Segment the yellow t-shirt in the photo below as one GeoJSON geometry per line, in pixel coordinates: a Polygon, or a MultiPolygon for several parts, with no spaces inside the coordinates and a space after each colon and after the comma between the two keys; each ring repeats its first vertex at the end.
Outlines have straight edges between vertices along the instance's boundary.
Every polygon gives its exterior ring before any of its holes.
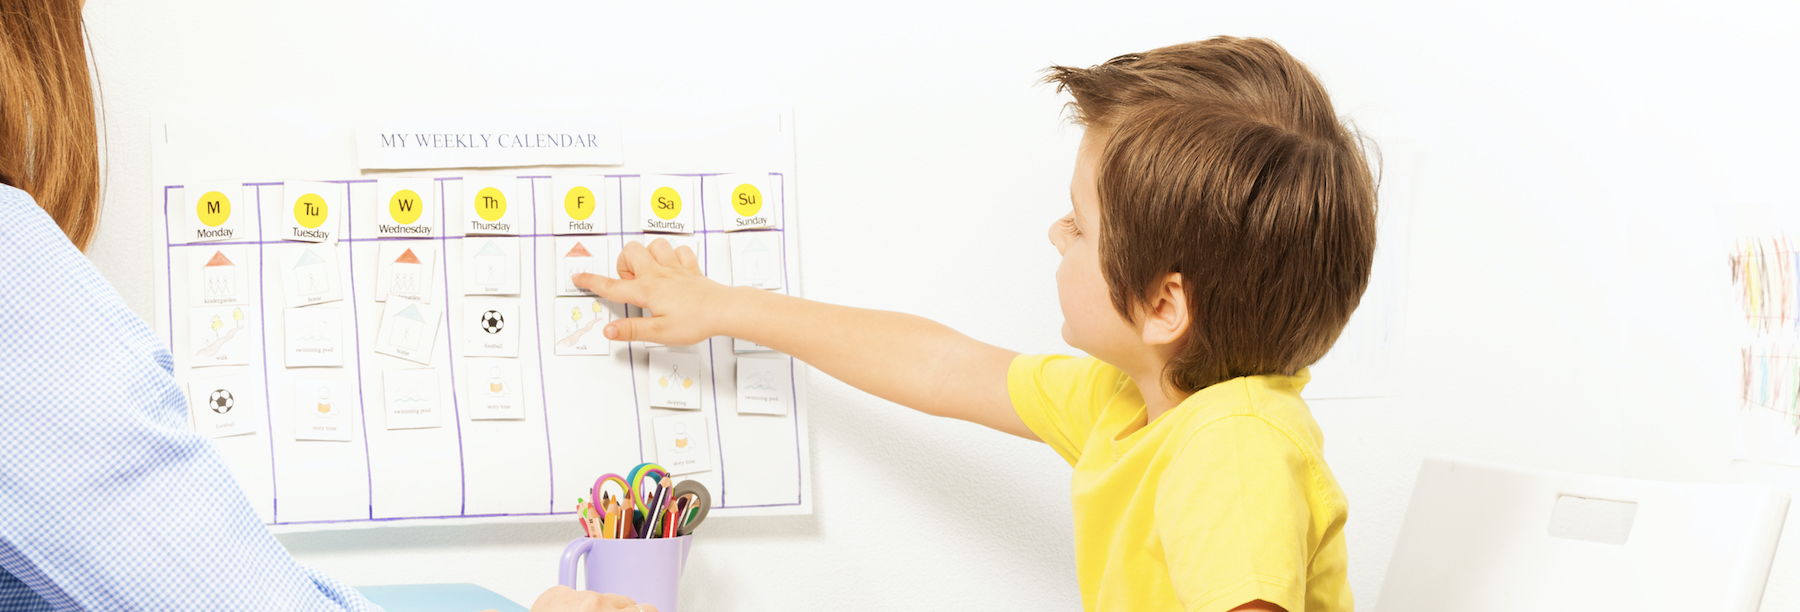
{"type": "Polygon", "coordinates": [[[1291,612],[1349,612],[1354,608],[1346,574],[1346,499],[1322,457],[1322,434],[1299,394],[1310,375],[1240,377],[1200,390],[1146,427],[1146,405],[1135,384],[1118,369],[1096,359],[1051,355],[1022,355],[1011,363],[1007,382],[1014,407],[1030,429],[1073,465],[1072,492],[1078,578],[1084,605],[1089,612],[1223,612],[1260,598],[1291,612]]]}

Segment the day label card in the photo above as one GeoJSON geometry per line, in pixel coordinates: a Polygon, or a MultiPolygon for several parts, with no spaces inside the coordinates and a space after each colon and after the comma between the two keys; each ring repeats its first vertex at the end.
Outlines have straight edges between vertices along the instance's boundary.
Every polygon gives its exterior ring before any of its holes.
{"type": "Polygon", "coordinates": [[[642,231],[651,232],[688,234],[696,230],[693,211],[698,205],[694,177],[666,175],[643,175],[640,180],[640,227],[642,231]]]}
{"type": "Polygon", "coordinates": [[[728,205],[719,207],[724,217],[723,230],[727,232],[754,229],[775,229],[779,227],[779,205],[765,201],[765,196],[771,194],[768,188],[770,176],[766,173],[740,173],[722,175],[709,179],[714,186],[717,201],[728,205]]]}
{"type": "Polygon", "coordinates": [[[466,363],[468,385],[468,418],[472,420],[511,420],[522,419],[526,417],[521,386],[522,377],[518,361],[507,359],[468,359],[466,363]]]}
{"type": "Polygon", "coordinates": [[[181,242],[192,243],[218,241],[238,241],[255,239],[245,233],[243,218],[254,211],[254,198],[250,201],[242,200],[244,190],[240,182],[203,182],[185,185],[183,208],[190,212],[185,215],[188,226],[181,242]]]}
{"type": "Polygon", "coordinates": [[[435,241],[385,241],[380,243],[376,285],[376,301],[383,301],[393,297],[426,302],[431,302],[434,273],[433,264],[436,253],[435,241]]]}
{"type": "Polygon", "coordinates": [[[376,237],[396,237],[429,238],[437,236],[433,203],[435,199],[434,180],[427,178],[384,178],[377,181],[376,237]]]}
{"type": "Polygon", "coordinates": [[[328,244],[297,244],[282,249],[278,257],[286,304],[290,308],[341,300],[343,296],[341,286],[338,281],[339,271],[336,247],[328,244]]]}
{"type": "Polygon", "coordinates": [[[518,301],[513,299],[471,299],[465,302],[462,309],[467,323],[462,337],[467,341],[459,344],[459,351],[467,356],[490,357],[518,357],[518,327],[520,322],[518,301]]]}
{"type": "Polygon", "coordinates": [[[552,314],[557,323],[554,348],[555,355],[608,355],[610,350],[610,341],[604,336],[603,328],[611,319],[612,314],[607,301],[592,297],[557,297],[552,314]]]}
{"type": "Polygon", "coordinates": [[[555,239],[559,282],[557,296],[592,296],[593,294],[573,284],[572,278],[577,274],[592,273],[613,276],[617,275],[616,266],[612,265],[614,260],[609,257],[608,239],[600,236],[560,236],[555,239]]]}
{"type": "Polygon", "coordinates": [[[285,365],[290,368],[301,367],[339,367],[343,365],[343,310],[332,307],[294,308],[285,310],[285,365]]]}
{"type": "Polygon", "coordinates": [[[657,462],[672,475],[681,475],[709,471],[712,467],[708,430],[702,414],[687,414],[661,417],[652,420],[657,449],[657,462]]]}
{"type": "Polygon", "coordinates": [[[442,422],[438,376],[435,368],[389,370],[383,373],[383,396],[387,429],[411,429],[440,427],[442,422]]]}
{"type": "Polygon", "coordinates": [[[248,374],[232,374],[224,376],[195,380],[190,383],[188,397],[196,431],[211,438],[220,438],[241,435],[253,434],[260,430],[259,423],[266,419],[255,400],[260,390],[255,388],[252,377],[248,374]]]}
{"type": "Polygon", "coordinates": [[[346,186],[338,183],[303,181],[288,181],[282,187],[285,217],[285,222],[280,238],[285,240],[329,244],[335,244],[341,229],[342,205],[345,200],[346,186]]]}
{"type": "Polygon", "coordinates": [[[380,324],[375,347],[376,352],[406,359],[423,364],[430,364],[442,312],[431,305],[394,296],[386,302],[380,324]]]}
{"type": "Polygon", "coordinates": [[[780,288],[783,274],[780,234],[776,232],[760,231],[735,233],[728,235],[732,254],[732,272],[734,285],[774,290],[780,288]]]}
{"type": "Polygon", "coordinates": [[[352,401],[353,388],[348,381],[329,378],[309,378],[303,377],[294,379],[294,410],[295,440],[338,441],[348,442],[353,439],[355,416],[352,401]]]}
{"type": "Polygon", "coordinates": [[[520,291],[521,264],[519,239],[510,237],[468,237],[463,240],[463,253],[464,259],[463,280],[466,295],[517,295],[520,291]]]}
{"type": "Polygon", "coordinates": [[[696,353],[662,349],[649,351],[649,405],[653,407],[689,410],[699,410],[701,406],[701,357],[696,353]]]}
{"type": "Polygon", "coordinates": [[[186,249],[189,260],[188,280],[192,290],[193,306],[216,306],[252,303],[253,288],[246,282],[248,263],[246,247],[233,245],[214,247],[190,247],[186,249]]]}
{"type": "Polygon", "coordinates": [[[615,210],[608,203],[612,202],[613,193],[604,190],[604,176],[556,176],[551,179],[552,200],[549,207],[553,212],[552,234],[601,234],[607,231],[608,211],[615,210]]]}
{"type": "Polygon", "coordinates": [[[746,357],[737,359],[737,413],[745,414],[787,415],[791,383],[788,360],[783,358],[746,357]]]}
{"type": "Polygon", "coordinates": [[[250,316],[254,309],[241,306],[195,308],[190,310],[190,328],[191,340],[189,347],[193,352],[191,366],[196,368],[231,365],[245,365],[249,364],[250,350],[249,338],[252,327],[250,316]]]}
{"type": "Polygon", "coordinates": [[[519,209],[530,204],[530,194],[518,191],[520,183],[515,177],[478,175],[465,177],[462,181],[464,235],[510,235],[515,236],[519,234],[519,209]]]}

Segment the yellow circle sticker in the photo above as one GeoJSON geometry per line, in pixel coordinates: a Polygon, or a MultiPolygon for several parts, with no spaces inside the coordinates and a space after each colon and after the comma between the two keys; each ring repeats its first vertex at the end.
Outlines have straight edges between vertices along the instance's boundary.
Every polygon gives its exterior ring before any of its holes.
{"type": "Polygon", "coordinates": [[[565,197],[565,209],[569,217],[578,221],[585,220],[590,217],[595,208],[594,194],[587,187],[577,186],[569,190],[565,197]]]}
{"type": "Polygon", "coordinates": [[[209,227],[218,227],[230,218],[231,210],[231,204],[223,193],[216,191],[209,191],[199,199],[197,206],[197,216],[202,223],[209,227]]]}
{"type": "Polygon", "coordinates": [[[652,195],[652,208],[655,215],[661,219],[668,220],[675,218],[681,212],[682,204],[679,193],[673,188],[665,186],[655,190],[652,195]]]}
{"type": "Polygon", "coordinates": [[[504,194],[498,189],[494,187],[485,187],[478,192],[474,201],[474,205],[479,216],[486,221],[496,221],[504,215],[507,206],[504,194]]]}
{"type": "Polygon", "coordinates": [[[423,207],[422,200],[418,194],[412,190],[402,189],[393,194],[390,199],[389,210],[391,218],[398,223],[406,225],[416,222],[421,216],[423,207]]]}
{"type": "Polygon", "coordinates": [[[752,184],[745,183],[737,186],[731,194],[731,204],[736,212],[743,217],[750,217],[755,215],[759,212],[762,205],[762,195],[757,187],[752,184]]]}
{"type": "Polygon", "coordinates": [[[310,229],[319,227],[327,217],[328,213],[327,204],[320,195],[308,193],[299,197],[295,202],[294,217],[300,226],[310,229]]]}

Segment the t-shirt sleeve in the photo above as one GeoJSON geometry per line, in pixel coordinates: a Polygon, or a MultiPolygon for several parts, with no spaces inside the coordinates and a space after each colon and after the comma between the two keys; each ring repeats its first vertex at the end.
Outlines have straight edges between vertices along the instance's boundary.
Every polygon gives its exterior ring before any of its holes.
{"type": "Polygon", "coordinates": [[[1020,355],[1011,362],[1008,375],[1008,391],[1015,409],[1029,429],[1072,465],[1076,463],[1101,410],[1117,385],[1116,369],[1092,357],[1079,358],[1063,355],[1020,355]]]}
{"type": "Polygon", "coordinates": [[[1283,431],[1255,416],[1232,416],[1208,424],[1193,434],[1162,474],[1155,502],[1156,527],[1175,594],[1187,612],[1223,612],[1258,599],[1298,612],[1304,607],[1308,563],[1314,547],[1310,544],[1312,471],[1307,457],[1283,431]]]}

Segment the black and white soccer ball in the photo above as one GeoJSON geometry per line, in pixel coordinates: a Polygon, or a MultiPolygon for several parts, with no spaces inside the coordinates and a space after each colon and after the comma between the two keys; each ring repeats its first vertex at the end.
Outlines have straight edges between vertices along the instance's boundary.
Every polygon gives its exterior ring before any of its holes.
{"type": "Polygon", "coordinates": [[[208,406],[215,412],[221,414],[226,414],[233,408],[235,404],[233,396],[229,390],[223,389],[218,389],[211,392],[208,402],[208,406]]]}
{"type": "Polygon", "coordinates": [[[497,311],[493,310],[489,310],[482,313],[480,321],[481,329],[487,333],[492,334],[496,334],[504,329],[505,323],[503,315],[497,311]]]}

